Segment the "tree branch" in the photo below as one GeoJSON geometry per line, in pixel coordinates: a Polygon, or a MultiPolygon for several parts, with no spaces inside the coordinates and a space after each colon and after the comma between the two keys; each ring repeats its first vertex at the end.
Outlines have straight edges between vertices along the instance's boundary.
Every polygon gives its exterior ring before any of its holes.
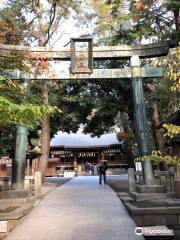
{"type": "Polygon", "coordinates": [[[38,16],[36,16],[27,24],[30,25],[32,24],[34,20],[38,18],[38,16]]]}
{"type": "MultiPolygon", "coordinates": [[[[56,16],[56,12],[57,2],[56,0],[53,0],[53,2],[50,12],[53,14],[50,14],[50,22],[47,30],[48,38],[46,39],[50,39],[50,30],[52,25],[54,21],[56,16]]],[[[46,41],[47,43],[47,40],[46,41]]]]}
{"type": "Polygon", "coordinates": [[[52,48],[60,39],[61,39],[64,34],[68,34],[70,33],[65,33],[65,29],[60,35],[51,45],[52,48]]]}
{"type": "Polygon", "coordinates": [[[61,18],[60,16],[57,20],[56,18],[56,22],[54,23],[53,30],[50,32],[49,30],[47,38],[45,43],[47,44],[50,39],[58,28],[65,22],[63,20],[59,26],[59,23],[61,19],[61,18]]]}
{"type": "MultiPolygon", "coordinates": [[[[68,5],[67,3],[67,7],[65,7],[63,13],[57,18],[56,19],[57,4],[57,0],[54,0],[53,3],[54,4],[53,9],[53,13],[50,23],[48,27],[47,34],[48,35],[45,43],[46,45],[50,39],[53,35],[55,31],[56,31],[59,26],[59,23],[61,19],[65,14],[65,13],[68,9],[70,6],[71,0],[69,0],[68,5]],[[50,32],[51,30],[52,28],[52,32],[50,32]]],[[[62,23],[61,24],[62,26],[62,23]]]]}
{"type": "Polygon", "coordinates": [[[28,9],[32,12],[34,12],[34,9],[27,6],[27,4],[33,2],[31,1],[26,4],[21,3],[13,0],[8,0],[12,3],[17,4],[23,7],[24,8],[28,9]]]}

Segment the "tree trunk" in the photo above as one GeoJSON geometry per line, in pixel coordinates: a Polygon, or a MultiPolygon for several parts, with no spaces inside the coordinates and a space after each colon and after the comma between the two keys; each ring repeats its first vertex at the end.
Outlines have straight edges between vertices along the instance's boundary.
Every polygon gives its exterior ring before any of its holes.
{"type": "MultiPolygon", "coordinates": [[[[129,141],[125,141],[124,146],[124,153],[126,157],[128,163],[128,167],[131,168],[131,167],[134,168],[134,161],[132,151],[132,142],[128,140],[129,141]]],[[[129,119],[128,114],[124,112],[123,114],[122,112],[121,118],[122,116],[121,120],[122,118],[122,125],[125,132],[130,133],[131,133],[131,131],[129,125],[129,119]]]]}
{"type": "Polygon", "coordinates": [[[159,149],[162,153],[163,151],[163,145],[162,143],[159,129],[157,129],[157,127],[160,123],[159,119],[159,115],[157,107],[157,105],[155,102],[152,106],[152,127],[153,135],[155,143],[156,149],[159,149]]]}
{"type": "MultiPolygon", "coordinates": [[[[48,163],[49,156],[50,142],[50,126],[49,117],[46,117],[46,118],[42,120],[41,127],[41,155],[42,153],[40,160],[40,169],[42,176],[42,181],[44,181],[44,179],[48,163]]],[[[45,46],[46,38],[46,26],[45,21],[43,17],[43,0],[38,0],[36,6],[36,12],[38,13],[39,31],[39,46],[41,47],[45,46]]],[[[47,81],[45,81],[42,93],[43,105],[46,106],[47,106],[49,102],[48,91],[48,85],[47,81]]],[[[41,72],[40,65],[39,66],[39,72],[41,72]]]]}
{"type": "Polygon", "coordinates": [[[175,23],[177,32],[178,31],[180,31],[180,20],[179,9],[177,9],[173,11],[174,15],[175,23]]]}
{"type": "MultiPolygon", "coordinates": [[[[48,163],[49,156],[50,142],[50,126],[49,117],[46,117],[46,118],[42,120],[41,127],[41,154],[40,165],[40,169],[42,176],[42,181],[44,181],[44,179],[48,163]]],[[[48,104],[48,84],[49,83],[45,82],[43,90],[43,103],[46,107],[48,104]]]]}
{"type": "MultiPolygon", "coordinates": [[[[155,142],[155,145],[156,149],[161,150],[159,151],[163,154],[165,151],[159,129],[157,129],[157,127],[160,123],[159,118],[158,108],[156,103],[155,102],[152,106],[152,126],[153,138],[155,142]]],[[[162,171],[167,170],[167,167],[165,163],[161,162],[159,164],[159,169],[162,171]]]]}

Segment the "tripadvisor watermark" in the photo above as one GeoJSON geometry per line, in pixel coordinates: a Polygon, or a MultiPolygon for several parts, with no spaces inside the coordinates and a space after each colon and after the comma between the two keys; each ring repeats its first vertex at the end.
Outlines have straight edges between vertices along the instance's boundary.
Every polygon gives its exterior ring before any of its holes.
{"type": "Polygon", "coordinates": [[[142,227],[138,227],[136,228],[135,229],[135,234],[138,235],[143,235],[143,228],[142,227]]]}
{"type": "Polygon", "coordinates": [[[136,227],[135,230],[135,234],[141,236],[139,235],[150,236],[157,236],[155,235],[164,236],[174,236],[174,234],[173,230],[166,228],[168,227],[162,226],[156,226],[152,227],[136,227]]]}

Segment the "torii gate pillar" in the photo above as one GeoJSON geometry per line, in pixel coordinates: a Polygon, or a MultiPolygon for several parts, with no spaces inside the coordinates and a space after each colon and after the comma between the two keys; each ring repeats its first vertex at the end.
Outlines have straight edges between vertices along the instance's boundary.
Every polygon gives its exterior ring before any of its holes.
{"type": "MultiPolygon", "coordinates": [[[[28,130],[26,127],[22,126],[17,126],[16,139],[15,158],[14,160],[13,158],[12,169],[12,183],[11,188],[14,190],[24,190],[24,181],[25,175],[26,157],[26,153],[28,146],[28,130]]],[[[25,79],[24,84],[27,93],[28,80],[26,80],[25,79]]]]}
{"type": "MultiPolygon", "coordinates": [[[[140,156],[145,155],[149,155],[151,154],[151,150],[149,137],[148,128],[144,98],[143,88],[141,71],[140,64],[140,60],[138,55],[133,55],[130,60],[131,68],[131,76],[132,86],[133,96],[134,108],[136,124],[137,133],[138,141],[138,147],[140,156]]],[[[145,181],[146,184],[153,184],[154,180],[152,165],[152,162],[149,160],[145,160],[143,166],[145,181]]]]}
{"type": "Polygon", "coordinates": [[[18,126],[17,128],[16,141],[15,158],[13,161],[12,181],[12,189],[15,190],[23,190],[24,188],[25,167],[26,161],[27,142],[27,138],[28,132],[27,128],[22,126],[18,126]]]}

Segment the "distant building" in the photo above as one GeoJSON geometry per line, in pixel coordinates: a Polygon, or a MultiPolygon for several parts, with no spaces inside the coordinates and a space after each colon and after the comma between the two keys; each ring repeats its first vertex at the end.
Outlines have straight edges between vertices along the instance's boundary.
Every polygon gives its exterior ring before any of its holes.
{"type": "Polygon", "coordinates": [[[126,167],[126,163],[123,158],[122,151],[122,145],[116,138],[116,134],[105,134],[98,138],[96,137],[94,138],[89,135],[82,134],[82,133],[78,134],[74,134],[60,133],[56,138],[52,140],[50,150],[50,156],[47,169],[46,176],[53,176],[56,174],[56,170],[62,166],[64,166],[70,169],[75,168],[81,169],[81,171],[85,171],[85,165],[88,163],[92,165],[96,164],[100,161],[102,152],[104,156],[108,161],[110,166],[121,165],[126,167]]]}
{"type": "Polygon", "coordinates": [[[11,159],[7,156],[3,156],[5,157],[0,158],[0,177],[4,177],[12,175],[11,174],[12,159],[11,159]]]}

